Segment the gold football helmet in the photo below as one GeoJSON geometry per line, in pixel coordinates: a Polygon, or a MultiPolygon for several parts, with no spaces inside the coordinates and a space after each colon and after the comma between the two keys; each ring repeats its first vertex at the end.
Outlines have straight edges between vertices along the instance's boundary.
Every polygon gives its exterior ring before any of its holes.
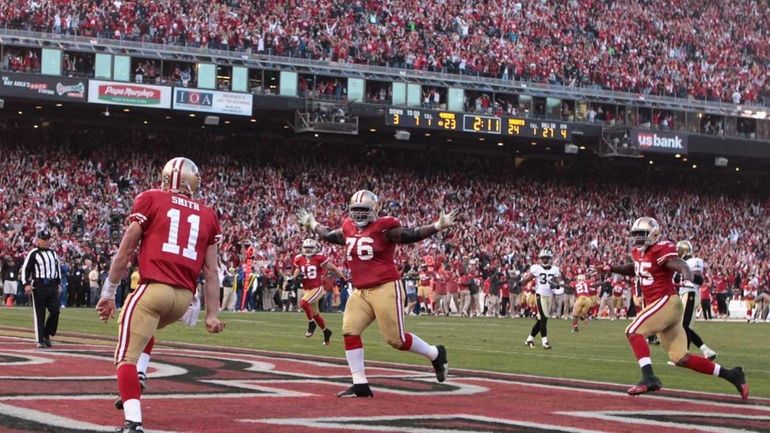
{"type": "Polygon", "coordinates": [[[193,197],[197,191],[200,185],[200,173],[196,164],[188,158],[180,157],[172,159],[166,163],[162,171],[162,176],[161,189],[183,194],[193,197]]]}
{"type": "Polygon", "coordinates": [[[630,234],[634,246],[639,247],[647,247],[656,243],[661,237],[661,232],[659,224],[655,219],[648,217],[640,217],[632,225],[630,234]]]}
{"type": "Polygon", "coordinates": [[[578,283],[584,283],[586,280],[586,276],[583,274],[579,274],[576,279],[578,283]]]}
{"type": "Polygon", "coordinates": [[[320,250],[318,243],[315,239],[310,238],[306,238],[303,242],[302,247],[302,254],[307,257],[313,256],[315,254],[320,250]]]}
{"type": "Polygon", "coordinates": [[[677,248],[678,256],[683,259],[689,257],[692,253],[693,249],[692,244],[688,241],[679,241],[676,246],[677,248]]]}
{"type": "Polygon", "coordinates": [[[351,196],[349,204],[349,215],[358,227],[364,227],[376,220],[380,209],[380,203],[377,196],[369,190],[360,190],[351,196]]]}

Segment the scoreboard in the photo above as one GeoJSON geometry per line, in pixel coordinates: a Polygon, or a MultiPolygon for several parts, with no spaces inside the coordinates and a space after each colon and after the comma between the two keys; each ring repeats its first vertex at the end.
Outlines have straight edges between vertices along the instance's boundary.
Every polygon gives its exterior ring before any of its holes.
{"type": "Polygon", "coordinates": [[[506,136],[565,141],[571,141],[571,132],[570,125],[566,123],[505,116],[500,117],[488,115],[472,114],[405,108],[389,108],[386,114],[385,124],[393,127],[426,129],[506,136]]]}

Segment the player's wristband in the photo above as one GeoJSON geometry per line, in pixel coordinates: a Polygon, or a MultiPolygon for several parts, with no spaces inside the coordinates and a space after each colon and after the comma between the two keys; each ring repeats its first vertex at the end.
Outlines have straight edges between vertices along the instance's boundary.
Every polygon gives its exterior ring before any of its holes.
{"type": "Polygon", "coordinates": [[[310,224],[310,227],[311,231],[315,231],[316,227],[321,224],[314,220],[312,220],[310,224]]]}
{"type": "Polygon", "coordinates": [[[103,285],[101,293],[100,298],[104,298],[114,300],[115,298],[116,291],[120,283],[113,283],[107,278],[106,278],[103,285]]]}

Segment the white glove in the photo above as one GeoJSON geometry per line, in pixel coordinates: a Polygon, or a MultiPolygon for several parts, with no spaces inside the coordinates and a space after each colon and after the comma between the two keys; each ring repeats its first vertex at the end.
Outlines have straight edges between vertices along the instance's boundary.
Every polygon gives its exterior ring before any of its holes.
{"type": "Polygon", "coordinates": [[[303,208],[298,210],[296,215],[298,219],[299,224],[309,230],[314,230],[318,224],[315,219],[313,215],[303,208]]]}
{"type": "Polygon", "coordinates": [[[434,227],[437,231],[441,231],[451,226],[455,223],[455,218],[457,215],[457,209],[447,213],[443,210],[441,210],[438,220],[434,223],[434,227]]]}
{"type": "Polygon", "coordinates": [[[200,301],[197,295],[194,295],[193,299],[188,309],[185,313],[180,320],[188,326],[190,327],[194,327],[198,320],[201,310],[201,306],[200,301]]]}

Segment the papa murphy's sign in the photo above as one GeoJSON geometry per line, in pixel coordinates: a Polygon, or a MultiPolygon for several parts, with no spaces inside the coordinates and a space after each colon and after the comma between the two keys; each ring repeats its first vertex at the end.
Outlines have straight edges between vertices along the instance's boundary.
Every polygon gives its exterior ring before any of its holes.
{"type": "Polygon", "coordinates": [[[630,144],[637,146],[643,152],[653,152],[672,153],[687,154],[687,134],[667,131],[656,131],[636,129],[631,129],[629,133],[630,144]]]}
{"type": "Polygon", "coordinates": [[[34,99],[79,102],[86,102],[87,79],[79,79],[63,77],[55,77],[31,74],[13,73],[2,73],[0,76],[0,95],[5,96],[10,96],[34,99]]]}
{"type": "Polygon", "coordinates": [[[173,106],[175,110],[182,110],[248,116],[252,115],[253,98],[251,94],[238,93],[214,91],[197,89],[174,88],[174,95],[173,106]]]}
{"type": "Polygon", "coordinates": [[[88,102],[114,105],[135,106],[149,108],[160,108],[171,109],[171,87],[150,85],[131,83],[111,82],[94,80],[89,80],[88,102]]]}

